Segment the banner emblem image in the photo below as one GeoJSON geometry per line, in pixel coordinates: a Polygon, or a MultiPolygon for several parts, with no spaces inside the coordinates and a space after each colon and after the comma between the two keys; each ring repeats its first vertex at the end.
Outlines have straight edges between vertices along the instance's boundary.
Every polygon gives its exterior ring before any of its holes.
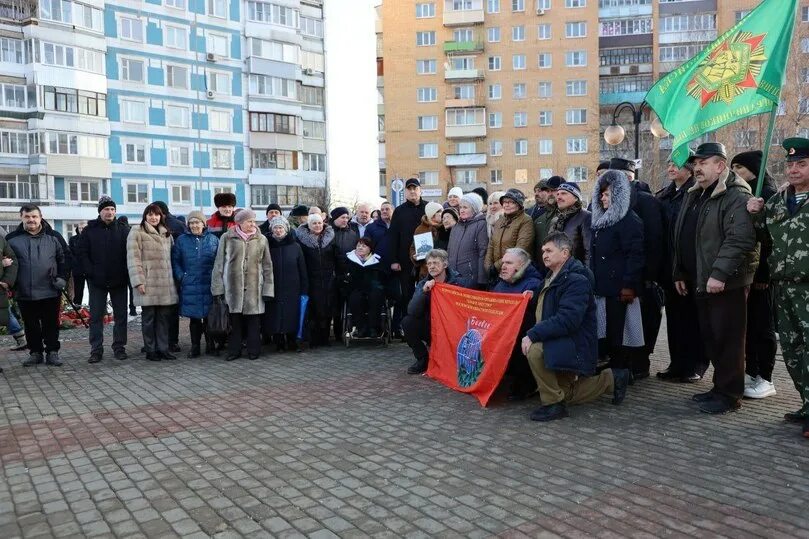
{"type": "Polygon", "coordinates": [[[482,345],[486,332],[491,324],[473,317],[468,322],[468,330],[461,338],[457,350],[457,358],[458,372],[457,370],[458,384],[461,387],[469,387],[475,384],[483,370],[484,364],[484,360],[482,354],[482,345]]]}
{"type": "Polygon", "coordinates": [[[746,90],[757,88],[756,79],[760,73],[762,65],[767,60],[762,42],[767,34],[754,35],[749,32],[739,32],[716,48],[699,64],[696,74],[687,87],[688,94],[699,100],[702,108],[709,103],[723,102],[729,104],[746,90]]]}

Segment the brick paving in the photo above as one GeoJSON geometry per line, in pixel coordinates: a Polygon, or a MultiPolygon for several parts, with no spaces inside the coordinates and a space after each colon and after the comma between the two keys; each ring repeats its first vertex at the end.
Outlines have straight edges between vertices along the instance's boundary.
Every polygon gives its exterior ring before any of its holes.
{"type": "MultiPolygon", "coordinates": [[[[689,387],[646,379],[632,387],[624,405],[616,408],[605,401],[571,408],[571,419],[540,425],[526,419],[539,400],[515,404],[498,398],[485,410],[471,396],[455,393],[426,378],[403,373],[411,360],[405,345],[336,347],[299,354],[270,352],[257,361],[227,362],[212,357],[156,363],[141,360],[115,361],[109,352],[102,364],[87,365],[86,330],[65,331],[64,368],[18,366],[26,354],[5,351],[10,338],[0,338],[0,476],[0,538],[31,537],[429,537],[588,537],[809,537],[806,499],[809,488],[809,442],[799,436],[799,427],[782,422],[783,412],[797,408],[798,400],[780,361],[775,370],[777,396],[756,402],[746,401],[740,412],[716,418],[699,413],[688,395],[709,387],[708,381],[689,387]]],[[[141,345],[136,322],[131,325],[129,351],[133,358],[141,345]]],[[[663,340],[652,369],[666,366],[663,340]]]]}

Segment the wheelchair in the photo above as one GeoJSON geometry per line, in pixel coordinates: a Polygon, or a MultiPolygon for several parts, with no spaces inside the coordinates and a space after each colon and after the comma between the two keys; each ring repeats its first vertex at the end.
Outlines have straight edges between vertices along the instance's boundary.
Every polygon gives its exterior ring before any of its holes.
{"type": "MultiPolygon", "coordinates": [[[[355,328],[348,300],[344,301],[342,306],[343,334],[344,345],[348,348],[352,341],[365,342],[379,342],[382,346],[387,347],[391,341],[391,312],[392,304],[388,298],[385,298],[382,307],[381,312],[377,314],[381,322],[380,326],[381,330],[380,334],[374,337],[363,337],[359,336],[359,332],[360,328],[355,328]]],[[[374,317],[373,313],[366,313],[368,321],[374,317]]]]}

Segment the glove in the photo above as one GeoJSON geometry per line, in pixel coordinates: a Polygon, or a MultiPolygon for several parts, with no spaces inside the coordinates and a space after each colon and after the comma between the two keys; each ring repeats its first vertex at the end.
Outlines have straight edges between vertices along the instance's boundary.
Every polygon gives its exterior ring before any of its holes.
{"type": "Polygon", "coordinates": [[[58,277],[54,279],[53,284],[56,289],[60,291],[64,290],[66,286],[66,280],[62,278],[58,277]]]}
{"type": "Polygon", "coordinates": [[[636,298],[636,294],[634,290],[630,288],[621,289],[619,298],[622,303],[629,304],[633,302],[636,298]]]}

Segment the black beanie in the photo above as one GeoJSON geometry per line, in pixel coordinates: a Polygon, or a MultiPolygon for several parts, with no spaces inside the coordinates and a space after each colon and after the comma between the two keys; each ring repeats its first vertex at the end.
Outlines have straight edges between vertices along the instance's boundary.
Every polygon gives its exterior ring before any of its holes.
{"type": "Polygon", "coordinates": [[[109,207],[117,208],[116,204],[112,198],[104,194],[99,200],[98,205],[98,213],[100,213],[104,208],[109,207]]]}
{"type": "Polygon", "coordinates": [[[280,205],[279,205],[275,203],[272,203],[268,205],[266,209],[265,214],[268,214],[271,210],[275,210],[281,213],[282,213],[282,209],[281,209],[280,205]]]}
{"type": "Polygon", "coordinates": [[[731,167],[735,164],[740,164],[746,168],[757,177],[759,176],[761,164],[763,157],[762,151],[757,150],[740,153],[734,156],[731,162],[731,167]]]}
{"type": "Polygon", "coordinates": [[[349,210],[345,207],[337,207],[332,210],[330,214],[332,221],[333,221],[345,214],[350,214],[349,210]]]}

